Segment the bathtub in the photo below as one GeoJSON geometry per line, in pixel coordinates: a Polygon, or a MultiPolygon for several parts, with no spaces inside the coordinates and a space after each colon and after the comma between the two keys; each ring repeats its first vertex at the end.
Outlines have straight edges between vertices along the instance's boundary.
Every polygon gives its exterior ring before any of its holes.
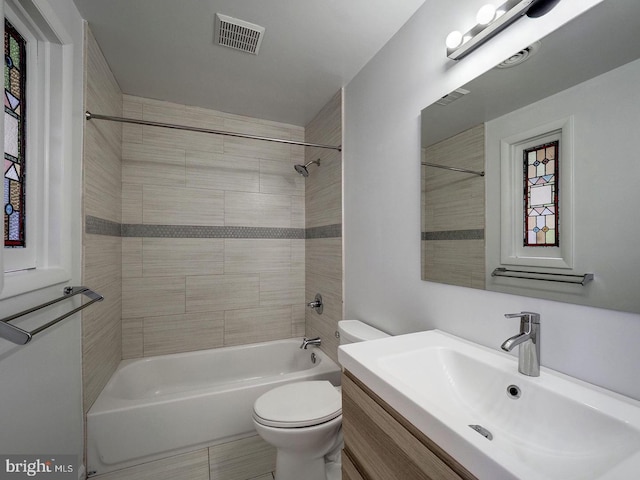
{"type": "Polygon", "coordinates": [[[256,434],[252,421],[253,404],[260,395],[277,386],[296,381],[311,380],[327,380],[336,385],[340,384],[340,367],[318,348],[299,349],[302,339],[288,339],[255,344],[122,361],[87,414],[87,470],[93,474],[100,474],[208,446],[231,441],[256,434]]]}

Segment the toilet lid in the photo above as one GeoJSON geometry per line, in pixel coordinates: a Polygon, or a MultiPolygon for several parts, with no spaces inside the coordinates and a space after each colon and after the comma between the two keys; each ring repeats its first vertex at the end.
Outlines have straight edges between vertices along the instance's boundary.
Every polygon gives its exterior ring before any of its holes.
{"type": "Polygon", "coordinates": [[[289,384],[274,388],[258,398],[254,405],[254,418],[261,424],[274,427],[289,428],[312,426],[327,422],[341,415],[341,395],[329,381],[303,381],[289,384]]]}

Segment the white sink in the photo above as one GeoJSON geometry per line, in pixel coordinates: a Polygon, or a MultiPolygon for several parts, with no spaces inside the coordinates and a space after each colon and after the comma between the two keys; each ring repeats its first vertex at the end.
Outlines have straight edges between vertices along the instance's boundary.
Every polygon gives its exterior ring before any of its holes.
{"type": "Polygon", "coordinates": [[[340,363],[364,382],[382,398],[455,458],[480,479],[559,480],[631,479],[640,476],[640,402],[575,379],[543,367],[540,377],[527,377],[517,372],[517,359],[510,355],[475,344],[437,330],[341,346],[338,354],[340,363]]]}

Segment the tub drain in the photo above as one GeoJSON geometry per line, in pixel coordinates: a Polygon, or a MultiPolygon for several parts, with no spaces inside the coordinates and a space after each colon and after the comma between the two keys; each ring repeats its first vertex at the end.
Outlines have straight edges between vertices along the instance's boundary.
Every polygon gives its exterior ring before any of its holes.
{"type": "Polygon", "coordinates": [[[493,436],[490,431],[480,425],[470,425],[468,426],[489,440],[493,440],[493,436]]]}

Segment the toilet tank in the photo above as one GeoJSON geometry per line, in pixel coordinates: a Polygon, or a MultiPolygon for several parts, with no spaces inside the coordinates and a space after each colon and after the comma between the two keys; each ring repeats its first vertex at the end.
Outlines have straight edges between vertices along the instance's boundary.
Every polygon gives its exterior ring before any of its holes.
{"type": "Polygon", "coordinates": [[[342,320],[338,322],[338,328],[340,335],[340,343],[341,345],[388,337],[389,335],[358,320],[342,320]]]}

